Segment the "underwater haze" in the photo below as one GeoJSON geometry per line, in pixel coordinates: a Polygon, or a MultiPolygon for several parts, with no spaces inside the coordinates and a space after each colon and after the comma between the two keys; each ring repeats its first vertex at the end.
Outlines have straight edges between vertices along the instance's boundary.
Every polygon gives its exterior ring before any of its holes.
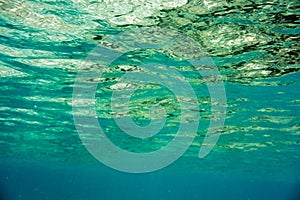
{"type": "Polygon", "coordinates": [[[295,0],[140,0],[0,0],[0,200],[84,200],[145,199],[246,200],[300,200],[300,64],[300,2],[295,0]],[[108,143],[96,143],[100,141],[112,141],[108,143]]]}

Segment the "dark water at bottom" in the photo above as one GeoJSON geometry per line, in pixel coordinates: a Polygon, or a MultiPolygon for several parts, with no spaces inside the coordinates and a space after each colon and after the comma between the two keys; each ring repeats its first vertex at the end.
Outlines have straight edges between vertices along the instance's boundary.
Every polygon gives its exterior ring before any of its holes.
{"type": "Polygon", "coordinates": [[[169,168],[152,173],[144,174],[132,174],[117,172],[100,164],[96,166],[76,166],[68,165],[60,166],[49,164],[51,165],[8,164],[0,166],[0,170],[3,172],[1,179],[1,200],[13,200],[17,199],[24,200],[80,200],[87,199],[91,200],[112,199],[207,199],[256,200],[272,199],[275,200],[296,200],[300,198],[299,189],[300,182],[291,181],[275,180],[271,178],[238,175],[237,173],[219,172],[214,173],[202,172],[199,168],[199,172],[187,172],[174,171],[169,168]]]}

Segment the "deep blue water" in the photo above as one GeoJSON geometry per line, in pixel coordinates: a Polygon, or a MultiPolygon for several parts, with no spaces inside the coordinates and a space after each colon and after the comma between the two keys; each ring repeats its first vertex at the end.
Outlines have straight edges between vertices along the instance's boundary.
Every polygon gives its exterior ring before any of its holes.
{"type": "Polygon", "coordinates": [[[2,186],[2,195],[8,199],[94,199],[182,199],[186,198],[191,199],[274,199],[278,200],[285,199],[297,200],[299,196],[299,182],[289,182],[277,180],[267,179],[263,177],[256,177],[240,175],[232,173],[219,172],[209,173],[199,171],[198,173],[180,172],[173,172],[169,169],[164,170],[148,174],[137,174],[137,175],[121,173],[99,166],[96,168],[92,168],[80,166],[66,166],[62,167],[52,166],[31,166],[23,165],[14,167],[2,166],[1,169],[6,174],[5,181],[0,182],[5,186],[2,186]]]}
{"type": "Polygon", "coordinates": [[[300,200],[300,123],[299,98],[300,94],[299,53],[299,3],[295,1],[242,1],[185,0],[157,1],[98,1],[78,0],[56,1],[30,0],[23,1],[5,0],[0,2],[0,189],[0,200],[22,200],[63,199],[67,200],[130,199],[195,199],[262,200],[266,199],[291,200],[300,200]],[[102,128],[104,135],[116,146],[135,155],[157,151],[166,146],[170,147],[161,153],[138,162],[129,159],[129,154],[117,154],[118,150],[112,148],[106,143],[96,143],[102,141],[98,125],[102,128]],[[157,163],[163,163],[181,151],[183,146],[187,148],[183,155],[157,170],[154,169],[157,163]],[[205,158],[199,158],[199,150],[203,147],[212,147],[205,158]],[[155,132],[159,125],[150,126],[152,121],[158,124],[164,120],[163,127],[155,132]],[[117,119],[125,120],[132,119],[139,127],[133,125],[117,119]],[[208,135],[213,122],[221,123],[208,135]],[[186,127],[181,136],[177,137],[180,127],[186,127]],[[139,138],[148,133],[158,133],[149,137],[139,138]],[[121,172],[128,168],[135,173],[121,172]],[[168,146],[174,141],[180,141],[172,147],[168,146]],[[110,168],[110,164],[122,171],[110,168]],[[132,130],[139,130],[133,136],[132,130]],[[217,135],[216,145],[212,144],[217,135]],[[96,160],[97,155],[103,163],[96,160]],[[143,169],[149,173],[140,173],[143,169]]]}

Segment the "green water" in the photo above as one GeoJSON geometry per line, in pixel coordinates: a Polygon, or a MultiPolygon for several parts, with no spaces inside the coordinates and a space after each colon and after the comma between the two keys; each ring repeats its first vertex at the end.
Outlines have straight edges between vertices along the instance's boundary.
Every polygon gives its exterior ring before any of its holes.
{"type": "MultiPolygon", "coordinates": [[[[132,117],[135,123],[144,126],[150,123],[151,117],[161,119],[161,115],[153,116],[148,110],[154,105],[162,105],[165,109],[166,126],[156,136],[145,139],[135,138],[127,135],[116,125],[110,105],[112,92],[119,89],[124,90],[118,83],[121,77],[129,71],[137,71],[143,64],[152,63],[164,65],[181,73],[191,85],[198,98],[200,124],[192,144],[182,157],[166,168],[145,178],[139,178],[143,186],[156,179],[164,182],[170,174],[184,172],[210,174],[226,174],[226,176],[260,178],[272,181],[280,181],[294,185],[299,182],[300,152],[299,106],[300,82],[299,65],[300,9],[298,1],[243,1],[204,0],[180,1],[91,1],[87,0],[47,1],[32,0],[22,1],[0,1],[0,74],[1,78],[0,121],[1,126],[0,141],[1,185],[13,199],[53,199],[51,195],[30,196],[13,194],[10,186],[19,181],[16,177],[11,183],[7,177],[20,173],[9,168],[22,170],[22,164],[27,174],[37,166],[52,166],[47,170],[36,170],[41,174],[45,174],[49,171],[65,168],[65,172],[58,172],[75,178],[76,171],[68,170],[68,166],[83,167],[78,172],[99,167],[105,174],[107,169],[92,156],[81,142],[74,123],[72,107],[73,88],[78,71],[93,70],[87,57],[93,49],[100,45],[114,52],[120,52],[124,54],[106,68],[100,80],[90,80],[97,83],[95,111],[99,122],[104,128],[105,134],[113,143],[130,152],[149,152],[157,150],[166,145],[174,138],[180,125],[180,108],[177,97],[166,88],[151,84],[137,90],[131,98],[130,112],[121,115],[132,117]],[[166,51],[150,48],[134,50],[126,53],[107,41],[127,31],[144,27],[174,31],[197,42],[212,59],[221,74],[226,93],[227,105],[225,123],[219,139],[211,152],[203,159],[198,159],[198,154],[212,117],[210,95],[205,81],[188,62],[183,61],[181,56],[194,56],[194,46],[184,44],[183,53],[173,49],[166,51]]],[[[195,195],[197,188],[194,179],[184,177],[183,182],[192,185],[189,192],[169,196],[162,192],[148,198],[173,199],[187,197],[194,199],[217,199],[223,196],[203,197],[195,195]]],[[[111,176],[115,181],[119,175],[123,184],[132,177],[109,171],[108,175],[103,175],[108,183],[111,176]]],[[[119,185],[110,183],[103,190],[116,192],[119,185]]],[[[131,39],[138,41],[146,35],[142,32],[135,32],[131,39]]],[[[48,186],[43,182],[44,192],[53,190],[56,186],[52,184],[48,186]]],[[[68,184],[57,178],[57,185],[64,187],[68,184]]],[[[30,178],[25,175],[21,181],[25,186],[30,178]]],[[[61,199],[75,199],[60,192],[61,199]]],[[[168,32],[157,36],[158,40],[164,37],[168,38],[168,32]]],[[[233,199],[251,199],[248,194],[233,199]]],[[[233,188],[238,187],[234,179],[229,181],[233,188]]],[[[144,194],[142,190],[138,190],[140,195],[134,197],[140,199],[144,194]]],[[[266,199],[271,198],[266,195],[255,199],[266,199]]],[[[257,189],[253,187],[250,193],[256,194],[257,189]]],[[[26,190],[18,186],[20,194],[26,190]]],[[[156,74],[163,80],[165,74],[156,74]]],[[[168,191],[167,185],[162,187],[164,191],[168,191]]],[[[174,180],[178,182],[182,181],[182,177],[174,180]]],[[[77,178],[76,187],[81,186],[77,178]]],[[[266,190],[272,194],[272,187],[266,190]]],[[[126,183],[134,186],[134,181],[126,183]]],[[[144,195],[152,193],[148,189],[144,195]]],[[[224,186],[225,181],[217,183],[224,186]]],[[[225,199],[231,199],[228,193],[225,199]]],[[[121,199],[122,195],[113,198],[121,199]]],[[[159,191],[160,187],[152,189],[159,191]]],[[[172,181],[165,182],[172,185],[172,181]]],[[[89,181],[84,179],[88,186],[89,181]]]]}

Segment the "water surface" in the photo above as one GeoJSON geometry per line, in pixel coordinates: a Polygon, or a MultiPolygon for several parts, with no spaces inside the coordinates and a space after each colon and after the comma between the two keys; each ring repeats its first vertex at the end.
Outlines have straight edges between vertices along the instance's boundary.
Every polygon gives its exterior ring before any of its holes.
{"type": "MultiPolygon", "coordinates": [[[[29,0],[25,1],[3,0],[0,4],[0,72],[1,80],[0,121],[1,125],[0,140],[0,153],[1,167],[0,188],[4,199],[116,199],[124,198],[137,199],[221,199],[296,199],[300,176],[299,171],[300,164],[299,95],[300,78],[299,69],[299,2],[275,0],[271,1],[215,1],[205,0],[183,1],[91,1],[85,0],[49,1],[29,0]],[[115,50],[113,46],[107,45],[106,41],[111,37],[136,27],[149,27],[169,29],[184,35],[198,42],[213,60],[221,73],[226,91],[227,101],[226,121],[221,136],[212,152],[202,160],[197,157],[211,117],[209,93],[203,79],[194,73],[194,68],[181,61],[175,52],[144,50],[128,52],[107,68],[98,86],[96,96],[96,112],[100,122],[105,124],[105,132],[114,143],[130,151],[146,152],[155,150],[167,144],[175,135],[179,125],[180,113],[177,100],[170,91],[160,87],[150,86],[137,91],[132,99],[130,115],[138,124],[146,125],[150,118],[148,111],[153,104],[160,104],[166,107],[168,124],[160,134],[150,140],[138,140],[128,137],[115,125],[109,105],[111,92],[118,89],[120,77],[129,70],[135,70],[144,63],[161,63],[182,73],[196,90],[199,101],[199,116],[200,124],[196,139],[184,156],[170,166],[160,171],[144,175],[124,174],[107,168],[90,155],[80,141],[74,124],[72,112],[72,91],[77,72],[90,66],[85,57],[99,44],[115,50]]],[[[133,36],[138,40],[142,35],[137,34],[133,36]]],[[[188,45],[187,52],[192,52],[188,45]]]]}

